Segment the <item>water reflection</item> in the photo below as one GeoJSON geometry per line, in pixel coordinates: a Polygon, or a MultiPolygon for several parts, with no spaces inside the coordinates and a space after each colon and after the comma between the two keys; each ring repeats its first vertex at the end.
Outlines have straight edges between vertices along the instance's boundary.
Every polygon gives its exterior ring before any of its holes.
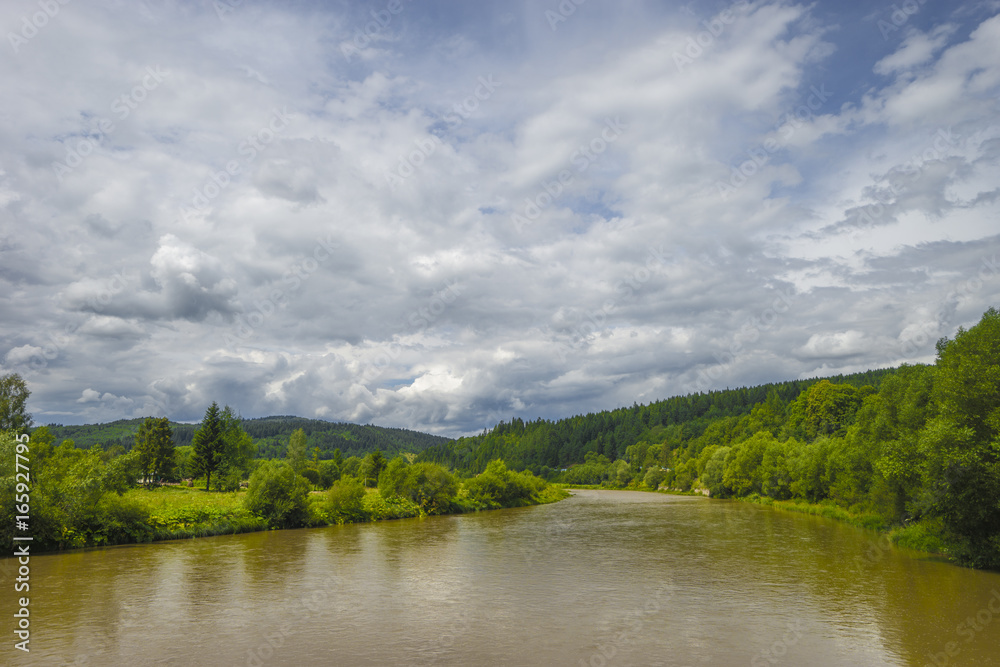
{"type": "MultiPolygon", "coordinates": [[[[731,665],[922,665],[946,658],[949,664],[995,665],[1000,644],[1000,575],[959,568],[885,545],[876,535],[818,517],[785,513],[748,504],[625,492],[583,491],[556,505],[467,515],[304,530],[258,533],[32,557],[32,652],[27,657],[3,648],[4,664],[171,665],[452,664],[471,665],[731,665]]],[[[3,600],[10,610],[14,597],[8,576],[3,600]]]]}

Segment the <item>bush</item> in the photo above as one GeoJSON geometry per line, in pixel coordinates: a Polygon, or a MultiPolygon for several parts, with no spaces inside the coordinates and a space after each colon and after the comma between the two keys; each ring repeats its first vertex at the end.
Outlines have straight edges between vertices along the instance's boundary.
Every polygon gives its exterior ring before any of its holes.
{"type": "Polygon", "coordinates": [[[401,457],[396,457],[390,461],[380,474],[378,482],[378,489],[381,496],[386,499],[404,495],[409,466],[406,460],[401,457]]]}
{"type": "Polygon", "coordinates": [[[238,491],[240,487],[241,477],[240,471],[234,467],[224,471],[220,471],[212,480],[212,486],[216,491],[225,492],[233,492],[238,491]]]}
{"type": "Polygon", "coordinates": [[[366,493],[364,486],[354,477],[344,477],[333,484],[327,494],[323,508],[327,515],[328,522],[341,524],[348,522],[365,520],[368,516],[362,503],[366,493]]]}
{"type": "Polygon", "coordinates": [[[665,471],[661,470],[657,467],[650,467],[646,472],[643,478],[643,484],[648,488],[656,490],[665,477],[665,471]]]}
{"type": "Polygon", "coordinates": [[[251,476],[244,506],[247,510],[267,520],[269,526],[275,528],[284,528],[304,526],[309,522],[310,514],[307,500],[309,489],[309,483],[284,462],[268,461],[259,467],[251,476]]]}
{"type": "Polygon", "coordinates": [[[465,487],[468,493],[469,497],[488,506],[496,506],[507,507],[521,505],[545,487],[546,482],[527,471],[519,473],[510,472],[502,460],[497,459],[488,464],[485,471],[474,478],[465,481],[465,487]]]}
{"type": "Polygon", "coordinates": [[[317,485],[319,484],[319,474],[317,470],[312,468],[305,468],[301,473],[302,477],[304,477],[310,484],[317,485]]]}
{"type": "Polygon", "coordinates": [[[438,464],[427,462],[420,462],[408,468],[403,488],[405,497],[420,506],[423,511],[429,514],[443,513],[449,510],[452,498],[456,493],[458,486],[456,479],[446,468],[438,464]]]}
{"type": "Polygon", "coordinates": [[[323,489],[329,489],[340,477],[340,470],[335,460],[324,460],[319,463],[318,472],[318,478],[317,486],[323,489]]]}

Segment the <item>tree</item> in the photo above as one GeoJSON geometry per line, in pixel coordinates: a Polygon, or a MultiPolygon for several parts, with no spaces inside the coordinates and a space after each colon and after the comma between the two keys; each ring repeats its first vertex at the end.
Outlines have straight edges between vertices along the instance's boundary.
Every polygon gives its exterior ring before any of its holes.
{"type": "Polygon", "coordinates": [[[327,493],[323,505],[329,521],[341,524],[346,522],[362,520],[366,517],[363,502],[366,492],[364,487],[360,481],[352,477],[344,477],[333,484],[327,493]]]}
{"type": "Polygon", "coordinates": [[[383,498],[388,499],[403,495],[407,478],[407,469],[409,466],[408,462],[403,457],[394,457],[387,465],[380,474],[378,482],[378,489],[380,494],[383,498]]]}
{"type": "Polygon", "coordinates": [[[375,487],[382,470],[388,463],[380,450],[377,450],[365,456],[358,469],[358,476],[362,480],[366,487],[375,487]]]}
{"type": "Polygon", "coordinates": [[[244,507],[249,511],[266,519],[270,527],[285,528],[304,526],[309,523],[310,517],[308,503],[309,483],[284,462],[266,461],[251,475],[247,495],[244,501],[244,507]]]}
{"type": "Polygon", "coordinates": [[[300,428],[292,433],[290,437],[286,457],[287,462],[296,472],[300,472],[305,467],[306,461],[307,437],[304,429],[300,428]]]}
{"type": "Polygon", "coordinates": [[[768,446],[776,442],[773,435],[766,431],[761,431],[750,438],[734,446],[726,456],[722,482],[727,487],[737,496],[742,496],[762,492],[762,482],[760,470],[768,446]]]}
{"type": "Polygon", "coordinates": [[[728,446],[717,447],[713,446],[709,448],[706,448],[705,452],[711,452],[711,454],[706,462],[703,472],[700,477],[701,485],[708,489],[711,497],[726,497],[730,490],[723,482],[726,458],[731,450],[728,446]]]}
{"type": "Polygon", "coordinates": [[[154,477],[161,477],[168,476],[174,467],[174,447],[172,437],[172,430],[166,417],[158,418],[151,418],[144,420],[135,436],[135,445],[134,449],[138,454],[139,465],[144,483],[149,484],[154,477]]]}
{"type": "Polygon", "coordinates": [[[25,405],[27,400],[31,393],[20,374],[12,373],[0,377],[0,431],[7,430],[13,431],[17,435],[27,432],[31,427],[33,422],[30,414],[26,412],[25,405]]]}
{"type": "Polygon", "coordinates": [[[943,339],[938,343],[937,371],[933,391],[941,415],[928,423],[919,435],[920,446],[927,457],[927,483],[933,497],[931,512],[944,520],[946,528],[955,542],[957,555],[961,561],[980,567],[1000,567],[1000,312],[991,307],[977,325],[967,331],[960,328],[953,340],[943,339]]]}
{"type": "Polygon", "coordinates": [[[421,462],[411,465],[406,472],[406,477],[404,485],[405,494],[410,500],[418,504],[425,513],[432,514],[446,511],[450,506],[451,500],[457,490],[457,482],[452,474],[442,465],[428,462],[421,462]]]}
{"type": "Polygon", "coordinates": [[[206,476],[206,491],[210,489],[211,475],[219,469],[224,459],[224,449],[225,443],[223,425],[218,403],[214,401],[207,410],[199,428],[196,432],[193,439],[193,453],[191,462],[195,471],[206,476]]]}
{"type": "Polygon", "coordinates": [[[220,474],[225,474],[229,480],[227,491],[238,489],[240,479],[244,478],[249,474],[256,452],[256,447],[251,436],[243,429],[241,418],[227,405],[220,414],[224,441],[222,462],[220,466],[220,474]]]}

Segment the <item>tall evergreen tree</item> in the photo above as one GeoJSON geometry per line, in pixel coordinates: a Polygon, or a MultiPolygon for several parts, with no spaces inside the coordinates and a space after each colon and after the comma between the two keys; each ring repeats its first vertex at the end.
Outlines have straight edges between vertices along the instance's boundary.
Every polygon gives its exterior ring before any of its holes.
{"type": "Polygon", "coordinates": [[[225,451],[224,427],[220,408],[214,400],[205,414],[200,426],[193,439],[193,453],[191,462],[196,472],[206,476],[206,490],[210,489],[211,475],[219,469],[223,463],[225,451]]]}

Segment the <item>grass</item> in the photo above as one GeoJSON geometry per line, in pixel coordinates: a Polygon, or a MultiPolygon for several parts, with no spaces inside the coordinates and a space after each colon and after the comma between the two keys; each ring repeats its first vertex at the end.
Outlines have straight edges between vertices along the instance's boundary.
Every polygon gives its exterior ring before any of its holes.
{"type": "Polygon", "coordinates": [[[949,555],[948,546],[941,536],[940,526],[930,521],[923,521],[904,526],[890,526],[882,516],[872,513],[852,512],[830,501],[823,503],[809,503],[803,500],[776,500],[755,494],[735,499],[739,501],[771,506],[778,509],[834,519],[861,528],[887,534],[889,540],[898,546],[928,553],[942,555],[949,555]]]}
{"type": "MultiPolygon", "coordinates": [[[[150,489],[140,488],[129,490],[121,499],[121,505],[135,508],[143,514],[148,514],[146,534],[133,540],[125,538],[124,542],[177,539],[268,530],[267,521],[247,511],[243,506],[246,491],[232,492],[205,491],[202,487],[165,486],[150,489]]],[[[368,489],[363,500],[365,521],[418,517],[424,513],[417,504],[401,498],[383,499],[375,489],[368,489]]],[[[524,505],[553,503],[566,497],[570,494],[563,489],[549,486],[525,501],[524,505]]],[[[311,492],[308,499],[315,520],[312,525],[325,525],[323,507],[327,492],[311,492]]],[[[491,509],[478,503],[457,503],[451,508],[458,513],[491,509]]]]}

